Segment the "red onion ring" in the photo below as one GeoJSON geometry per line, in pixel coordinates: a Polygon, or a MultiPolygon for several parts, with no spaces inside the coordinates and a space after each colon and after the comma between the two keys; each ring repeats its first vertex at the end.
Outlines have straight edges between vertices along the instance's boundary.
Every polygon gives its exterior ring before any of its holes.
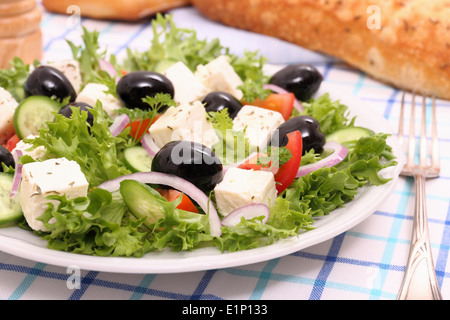
{"type": "Polygon", "coordinates": [[[12,188],[10,192],[10,197],[14,197],[17,193],[18,192],[22,176],[22,171],[23,165],[19,163],[18,164],[19,157],[23,155],[22,151],[20,150],[15,150],[13,153],[13,157],[16,165],[15,166],[15,171],[13,179],[13,183],[12,188]]]}
{"type": "MultiPolygon", "coordinates": [[[[285,94],[286,93],[290,93],[289,91],[285,90],[285,89],[273,84],[266,84],[262,87],[265,89],[270,90],[275,93],[285,94]]],[[[294,99],[294,107],[298,112],[302,112],[304,109],[304,108],[300,102],[296,99],[294,99]]]]}
{"type": "Polygon", "coordinates": [[[100,69],[107,72],[111,77],[115,77],[116,83],[120,78],[119,76],[115,76],[118,74],[117,73],[115,69],[112,65],[111,63],[106,60],[102,59],[100,59],[99,62],[100,69]]]}
{"type": "Polygon", "coordinates": [[[334,152],[327,157],[317,162],[306,165],[300,167],[297,173],[296,178],[303,176],[309,173],[319,169],[323,167],[331,167],[344,160],[348,153],[348,149],[338,143],[334,142],[327,142],[324,146],[324,150],[330,149],[334,152]]]}
{"type": "Polygon", "coordinates": [[[112,192],[118,190],[120,186],[121,181],[129,179],[144,183],[165,185],[184,193],[199,205],[202,210],[208,214],[210,234],[217,237],[221,235],[221,221],[217,212],[213,204],[207,195],[190,182],[177,176],[158,172],[140,172],[127,175],[105,182],[97,187],[112,192]]]}
{"type": "Polygon", "coordinates": [[[114,119],[113,123],[110,127],[110,130],[113,136],[116,136],[120,134],[127,126],[130,122],[130,118],[125,114],[121,114],[114,119]]]}
{"type": "Polygon", "coordinates": [[[144,148],[151,157],[154,157],[156,154],[160,149],[155,143],[152,137],[149,133],[145,133],[142,137],[141,139],[141,143],[144,148]]]}
{"type": "Polygon", "coordinates": [[[275,93],[285,94],[286,93],[290,93],[285,89],[279,86],[272,84],[264,84],[263,87],[264,89],[269,90],[270,90],[275,93]]]}
{"type": "Polygon", "coordinates": [[[223,218],[221,222],[223,226],[235,226],[240,222],[242,217],[248,220],[255,218],[255,217],[264,216],[262,223],[265,224],[269,218],[270,210],[268,206],[264,204],[257,203],[253,203],[239,208],[235,210],[230,213],[224,218],[223,218]]]}

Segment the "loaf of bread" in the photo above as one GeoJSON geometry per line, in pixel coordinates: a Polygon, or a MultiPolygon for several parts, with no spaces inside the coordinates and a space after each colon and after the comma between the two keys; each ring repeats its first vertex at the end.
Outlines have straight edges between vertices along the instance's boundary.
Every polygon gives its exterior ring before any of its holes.
{"type": "Polygon", "coordinates": [[[450,1],[444,0],[433,1],[425,0],[214,0],[191,0],[192,4],[207,17],[230,26],[276,37],[299,45],[303,47],[337,57],[377,79],[402,89],[420,91],[450,100],[450,1]]]}
{"type": "Polygon", "coordinates": [[[163,12],[175,8],[188,5],[190,0],[42,0],[42,4],[46,10],[57,13],[66,14],[72,14],[72,11],[68,12],[68,8],[74,8],[76,5],[80,10],[81,16],[97,19],[107,19],[116,20],[135,21],[154,14],[158,12],[163,12]]]}

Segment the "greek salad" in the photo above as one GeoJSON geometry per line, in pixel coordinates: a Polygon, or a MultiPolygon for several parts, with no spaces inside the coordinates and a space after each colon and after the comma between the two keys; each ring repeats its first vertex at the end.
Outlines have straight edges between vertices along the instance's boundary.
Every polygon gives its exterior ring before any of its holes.
{"type": "Polygon", "coordinates": [[[379,174],[382,169],[396,165],[395,156],[386,141],[388,135],[355,125],[355,119],[348,116],[348,108],[328,95],[315,96],[323,79],[317,68],[302,64],[290,65],[269,76],[263,71],[267,60],[256,52],[246,52],[241,56],[234,55],[217,40],[200,40],[194,30],[177,28],[170,15],[157,15],[153,22],[153,38],[147,51],[140,52],[129,49],[121,61],[100,48],[97,31],[83,30],[81,46],[67,41],[74,59],[27,65],[19,58],[13,60],[9,68],[0,71],[0,227],[17,226],[29,230],[47,242],[48,248],[86,255],[139,257],[149,252],[166,249],[184,251],[210,246],[229,252],[266,246],[282,238],[297,237],[314,227],[314,221],[351,201],[363,186],[384,184],[390,181],[379,174]]]}

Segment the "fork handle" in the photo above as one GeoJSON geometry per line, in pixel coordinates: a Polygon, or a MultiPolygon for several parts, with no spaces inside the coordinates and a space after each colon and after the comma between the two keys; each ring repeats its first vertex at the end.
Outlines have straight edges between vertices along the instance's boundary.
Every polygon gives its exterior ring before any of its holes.
{"type": "Polygon", "coordinates": [[[442,300],[442,298],[435,271],[435,269],[432,257],[427,218],[425,186],[425,176],[417,172],[414,176],[416,194],[415,201],[415,208],[413,228],[410,251],[405,273],[401,287],[398,296],[398,300],[442,300]]]}

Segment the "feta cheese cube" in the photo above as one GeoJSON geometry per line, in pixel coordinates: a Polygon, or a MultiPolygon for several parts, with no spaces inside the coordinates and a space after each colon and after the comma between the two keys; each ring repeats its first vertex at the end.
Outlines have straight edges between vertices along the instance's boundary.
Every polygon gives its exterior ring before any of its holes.
{"type": "Polygon", "coordinates": [[[195,103],[183,104],[177,107],[171,107],[165,111],[165,113],[151,126],[149,131],[156,145],[161,148],[162,147],[169,142],[184,140],[200,143],[210,148],[218,141],[218,137],[211,123],[208,121],[206,111],[201,102],[197,101],[195,103]]]}
{"type": "Polygon", "coordinates": [[[79,62],[75,60],[62,60],[60,61],[50,62],[48,65],[55,68],[64,74],[67,78],[73,87],[77,94],[80,92],[82,81],[81,71],[79,62]]]}
{"type": "Polygon", "coordinates": [[[97,83],[88,83],[78,95],[76,99],[77,102],[83,102],[93,107],[95,106],[98,99],[102,104],[103,108],[106,113],[113,118],[118,116],[118,111],[122,106],[121,102],[117,98],[111,94],[107,92],[109,88],[105,85],[97,83]]]}
{"type": "Polygon", "coordinates": [[[0,87],[0,145],[5,144],[9,138],[13,135],[15,131],[13,122],[15,110],[17,108],[18,104],[14,97],[4,88],[0,87]]]}
{"type": "Polygon", "coordinates": [[[226,172],[222,181],[214,189],[217,207],[220,213],[225,216],[240,207],[254,203],[261,203],[269,206],[273,206],[276,200],[277,196],[276,186],[273,173],[268,171],[257,171],[234,168],[230,168],[226,172]]]}
{"type": "Polygon", "coordinates": [[[87,196],[88,187],[88,183],[77,162],[68,160],[64,158],[52,159],[41,162],[28,163],[23,166],[19,198],[24,216],[29,226],[34,230],[47,231],[42,222],[36,219],[42,215],[48,207],[48,203],[51,202],[58,206],[59,201],[49,200],[46,197],[50,195],[60,195],[65,194],[67,198],[74,198],[83,196],[87,196]]]}
{"type": "MultiPolygon", "coordinates": [[[[39,160],[43,159],[46,155],[46,148],[42,146],[40,146],[34,149],[30,150],[31,146],[33,145],[29,143],[25,143],[24,140],[20,140],[16,145],[16,147],[12,150],[12,154],[18,153],[16,152],[20,150],[22,155],[27,155],[34,159],[35,160],[39,160]]],[[[26,137],[26,139],[32,139],[36,137],[37,136],[31,135],[26,137]]]]}
{"type": "Polygon", "coordinates": [[[226,56],[219,56],[219,57],[205,65],[199,65],[195,73],[196,76],[204,86],[208,88],[210,92],[215,91],[221,91],[229,93],[239,100],[241,100],[243,96],[242,91],[237,88],[244,83],[229,62],[229,58],[226,56]]]}
{"type": "Polygon", "coordinates": [[[245,130],[249,143],[253,146],[257,147],[261,150],[266,147],[274,131],[285,121],[281,113],[258,107],[249,105],[245,105],[239,112],[233,122],[233,130],[240,131],[245,130]]]}
{"type": "Polygon", "coordinates": [[[179,61],[168,68],[163,73],[172,83],[174,87],[175,94],[174,95],[174,99],[177,103],[182,104],[186,104],[195,101],[201,101],[208,92],[207,88],[196,78],[194,74],[183,62],[179,61]]]}

